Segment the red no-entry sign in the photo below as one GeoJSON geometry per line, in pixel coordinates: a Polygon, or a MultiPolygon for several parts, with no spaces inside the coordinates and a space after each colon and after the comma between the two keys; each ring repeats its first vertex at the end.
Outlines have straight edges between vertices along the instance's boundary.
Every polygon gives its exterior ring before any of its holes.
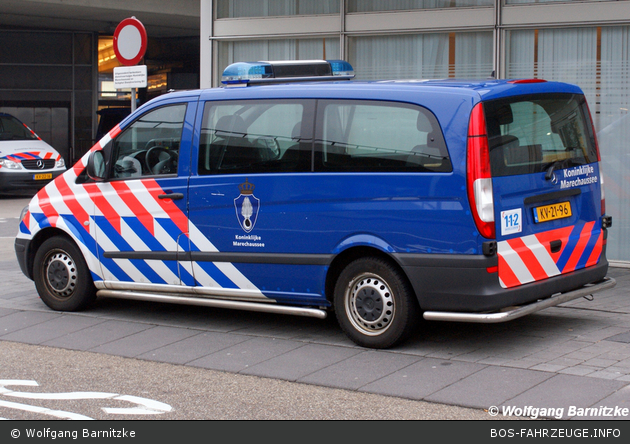
{"type": "Polygon", "coordinates": [[[134,17],[121,20],[115,31],[113,39],[113,45],[116,56],[120,63],[127,66],[135,65],[141,60],[145,53],[147,48],[147,33],[142,23],[134,17]]]}

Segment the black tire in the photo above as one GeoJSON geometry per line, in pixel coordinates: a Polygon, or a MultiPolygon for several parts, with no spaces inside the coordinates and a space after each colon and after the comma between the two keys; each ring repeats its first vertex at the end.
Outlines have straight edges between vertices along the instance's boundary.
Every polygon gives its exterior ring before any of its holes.
{"type": "Polygon", "coordinates": [[[84,309],[96,299],[96,290],[90,272],[80,251],[74,242],[62,236],[56,236],[45,240],[35,254],[33,275],[36,288],[42,301],[53,310],[64,311],[78,311],[84,309]]]}
{"type": "Polygon", "coordinates": [[[420,319],[420,309],[415,295],[408,282],[398,269],[383,259],[372,257],[364,257],[351,262],[341,273],[336,283],[334,295],[334,307],[338,323],[347,336],[358,345],[371,348],[388,348],[401,343],[413,333],[420,319]]]}

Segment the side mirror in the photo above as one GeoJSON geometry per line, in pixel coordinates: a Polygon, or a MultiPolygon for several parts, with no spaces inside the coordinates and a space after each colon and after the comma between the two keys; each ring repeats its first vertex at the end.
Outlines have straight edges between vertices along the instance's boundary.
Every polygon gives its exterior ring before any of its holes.
{"type": "Polygon", "coordinates": [[[102,181],[106,180],[105,158],[102,150],[93,151],[90,155],[89,154],[86,170],[89,177],[95,181],[102,181]]]}

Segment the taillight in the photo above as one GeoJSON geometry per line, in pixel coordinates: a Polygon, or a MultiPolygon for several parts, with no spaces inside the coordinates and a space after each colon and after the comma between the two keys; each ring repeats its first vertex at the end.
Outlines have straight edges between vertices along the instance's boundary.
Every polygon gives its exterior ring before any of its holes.
{"type": "Polygon", "coordinates": [[[599,169],[598,167],[599,173],[600,184],[601,206],[601,214],[602,216],[606,214],[605,198],[604,183],[604,178],[601,165],[601,162],[599,162],[599,169]]]}
{"type": "Polygon", "coordinates": [[[521,84],[540,83],[546,83],[547,81],[543,79],[533,78],[531,79],[518,79],[509,81],[506,83],[517,84],[521,84]]]}
{"type": "Polygon", "coordinates": [[[478,103],[472,110],[469,123],[467,147],[467,191],[472,213],[477,229],[484,238],[495,239],[494,208],[492,182],[490,167],[489,149],[485,117],[482,103],[478,103]]]}

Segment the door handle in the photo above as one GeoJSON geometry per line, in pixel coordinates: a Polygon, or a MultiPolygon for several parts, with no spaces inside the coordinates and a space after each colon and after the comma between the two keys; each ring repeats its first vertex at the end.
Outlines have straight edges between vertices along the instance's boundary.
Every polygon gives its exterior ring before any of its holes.
{"type": "Polygon", "coordinates": [[[184,196],[183,193],[171,193],[167,194],[162,194],[158,195],[158,198],[161,199],[165,199],[178,200],[183,199],[184,196]]]}
{"type": "Polygon", "coordinates": [[[552,253],[556,253],[559,252],[562,246],[562,241],[560,240],[555,240],[550,242],[550,249],[552,253]]]}

